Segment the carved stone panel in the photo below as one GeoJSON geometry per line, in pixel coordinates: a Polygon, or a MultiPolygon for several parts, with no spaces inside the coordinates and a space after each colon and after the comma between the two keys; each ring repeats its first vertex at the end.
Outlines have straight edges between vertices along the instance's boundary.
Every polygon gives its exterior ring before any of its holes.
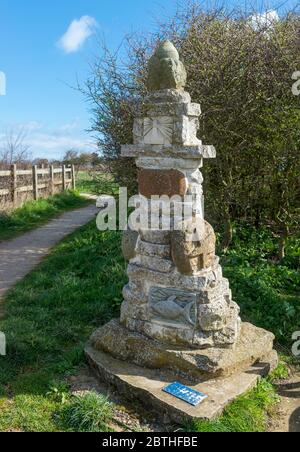
{"type": "Polygon", "coordinates": [[[144,119],[144,144],[170,146],[172,143],[173,136],[174,122],[172,117],[164,116],[154,118],[149,117],[144,119]]]}
{"type": "Polygon", "coordinates": [[[172,231],[171,238],[171,251],[173,260],[179,272],[184,275],[192,275],[213,265],[215,258],[216,237],[213,229],[211,225],[205,221],[203,221],[204,227],[203,235],[197,239],[189,239],[194,227],[197,232],[198,223],[193,221],[186,221],[183,228],[177,231],[172,231]]]}
{"type": "Polygon", "coordinates": [[[171,288],[153,287],[150,290],[149,296],[150,314],[153,319],[162,322],[169,323],[173,323],[186,326],[195,327],[197,319],[197,295],[192,293],[171,288]]]}

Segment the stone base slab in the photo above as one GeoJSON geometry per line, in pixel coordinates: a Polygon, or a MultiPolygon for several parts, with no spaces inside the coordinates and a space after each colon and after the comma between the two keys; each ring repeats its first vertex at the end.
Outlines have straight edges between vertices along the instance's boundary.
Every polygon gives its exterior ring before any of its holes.
{"type": "Polygon", "coordinates": [[[95,331],[91,338],[91,345],[95,350],[106,353],[116,359],[137,365],[142,368],[152,369],[171,374],[171,378],[175,379],[181,377],[191,382],[200,382],[221,377],[223,378],[246,370],[257,362],[264,361],[264,356],[270,356],[273,349],[274,334],[247,323],[243,323],[239,337],[235,345],[231,348],[219,348],[193,349],[186,347],[171,346],[162,343],[143,334],[127,330],[117,319],[112,321],[95,331]]]}
{"type": "Polygon", "coordinates": [[[261,376],[266,376],[277,364],[277,353],[273,351],[264,359],[249,367],[246,371],[237,373],[227,378],[218,378],[193,385],[182,378],[177,379],[180,383],[185,384],[206,394],[208,398],[196,408],[170,395],[163,392],[163,388],[176,380],[163,371],[143,368],[125,361],[121,361],[101,351],[96,350],[88,343],[85,352],[90,366],[100,380],[115,387],[127,399],[144,404],[146,409],[155,411],[163,420],[181,424],[185,421],[195,419],[212,420],[222,414],[224,408],[238,397],[255,386],[261,376]]]}

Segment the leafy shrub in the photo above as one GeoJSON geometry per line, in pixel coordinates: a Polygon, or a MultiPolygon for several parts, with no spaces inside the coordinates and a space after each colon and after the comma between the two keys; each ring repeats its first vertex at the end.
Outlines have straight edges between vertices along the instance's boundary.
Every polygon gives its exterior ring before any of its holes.
{"type": "Polygon", "coordinates": [[[299,319],[300,315],[300,267],[299,263],[300,253],[300,238],[294,238],[290,243],[287,249],[287,257],[279,264],[274,258],[276,251],[276,239],[268,228],[255,229],[243,222],[235,226],[236,232],[232,247],[222,258],[222,263],[224,270],[224,275],[229,279],[235,300],[241,308],[241,314],[244,321],[248,321],[258,326],[273,331],[279,344],[290,346],[292,339],[292,334],[300,329],[299,319]]]}

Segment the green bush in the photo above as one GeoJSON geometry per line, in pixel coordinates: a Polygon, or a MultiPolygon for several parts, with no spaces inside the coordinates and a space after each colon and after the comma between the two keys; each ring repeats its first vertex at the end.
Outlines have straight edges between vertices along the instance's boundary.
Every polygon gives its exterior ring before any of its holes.
{"type": "Polygon", "coordinates": [[[291,345],[293,332],[299,330],[300,308],[300,238],[295,237],[288,246],[286,258],[279,264],[274,258],[276,254],[276,239],[268,228],[257,230],[241,222],[236,228],[236,234],[231,248],[222,258],[222,263],[224,270],[224,275],[229,279],[235,301],[240,305],[243,320],[248,321],[273,332],[278,342],[287,346],[291,345]]]}

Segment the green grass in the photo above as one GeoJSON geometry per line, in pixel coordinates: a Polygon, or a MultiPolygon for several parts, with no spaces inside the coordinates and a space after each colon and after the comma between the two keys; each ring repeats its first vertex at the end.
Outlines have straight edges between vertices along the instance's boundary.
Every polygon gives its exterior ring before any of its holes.
{"type": "Polygon", "coordinates": [[[263,432],[267,430],[269,415],[271,414],[279,399],[272,384],[268,381],[264,379],[258,383],[257,387],[239,398],[226,408],[224,414],[218,419],[212,422],[206,421],[195,421],[185,426],[185,430],[189,432],[263,432]]]}
{"type": "Polygon", "coordinates": [[[77,396],[73,397],[70,403],[64,405],[56,415],[58,420],[64,428],[66,430],[81,432],[106,432],[111,430],[108,426],[111,421],[112,423],[114,416],[114,407],[107,397],[98,394],[94,392],[91,392],[83,396],[77,396]]]}
{"type": "Polygon", "coordinates": [[[0,430],[6,430],[10,428],[28,431],[55,431],[61,429],[54,417],[61,404],[49,394],[53,381],[60,382],[67,375],[73,373],[84,360],[83,351],[84,344],[95,328],[105,323],[113,317],[119,315],[119,309],[122,298],[122,288],[126,281],[125,270],[125,263],[120,253],[120,233],[115,232],[98,233],[94,222],[75,233],[59,245],[47,259],[6,297],[6,318],[0,322],[0,328],[7,336],[8,349],[6,357],[0,357],[0,430]]]}
{"type": "MultiPolygon", "coordinates": [[[[8,345],[8,355],[0,358],[0,431],[11,429],[29,431],[71,431],[79,429],[109,429],[106,419],[98,427],[92,424],[98,402],[73,400],[65,383],[67,375],[74,374],[84,361],[83,348],[90,335],[96,328],[119,315],[123,287],[126,282],[126,265],[121,255],[121,234],[117,232],[98,232],[94,222],[79,230],[56,247],[50,256],[34,271],[11,291],[5,299],[6,318],[0,321],[0,330],[6,333],[8,345]],[[80,424],[87,414],[90,426],[80,424]]],[[[223,256],[224,272],[229,277],[234,290],[235,298],[242,308],[242,317],[276,332],[279,341],[289,345],[289,334],[295,326],[298,331],[299,307],[299,269],[298,265],[299,241],[295,240],[290,244],[286,260],[280,265],[270,262],[274,249],[274,240],[264,231],[258,233],[249,229],[244,228],[239,231],[233,247],[227,255],[223,256]],[[296,310],[291,316],[291,307],[296,310]]],[[[199,431],[265,431],[268,416],[276,401],[274,389],[269,380],[263,380],[258,387],[232,404],[220,419],[212,423],[197,423],[184,428],[199,431]]],[[[273,377],[284,377],[285,368],[279,368],[273,377]]]]}
{"type": "Polygon", "coordinates": [[[63,212],[87,205],[87,200],[81,197],[77,191],[67,191],[45,199],[40,199],[36,201],[31,201],[26,203],[21,207],[14,210],[7,214],[3,213],[0,213],[0,241],[3,240],[12,238],[22,233],[35,228],[43,224],[63,212]]]}

